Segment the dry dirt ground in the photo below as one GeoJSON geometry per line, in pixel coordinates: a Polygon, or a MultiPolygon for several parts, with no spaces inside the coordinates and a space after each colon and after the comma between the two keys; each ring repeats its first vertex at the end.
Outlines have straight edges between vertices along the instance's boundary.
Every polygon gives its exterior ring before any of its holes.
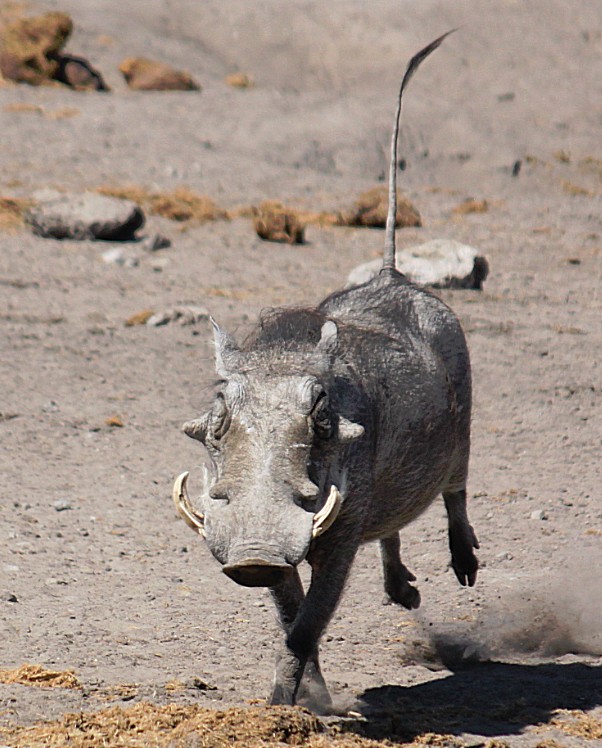
{"type": "MultiPolygon", "coordinates": [[[[416,614],[384,605],[377,548],[369,545],[359,553],[348,589],[322,643],[325,676],[340,704],[362,715],[339,723],[352,733],[400,743],[431,733],[451,735],[463,745],[602,746],[602,419],[602,6],[598,0],[470,0],[286,2],[66,0],[26,5],[26,13],[57,8],[71,13],[77,29],[68,49],[93,61],[113,88],[111,93],[78,93],[59,88],[0,88],[0,197],[26,198],[43,186],[73,190],[132,184],[160,191],[184,185],[230,208],[272,198],[313,210],[343,208],[383,178],[397,78],[411,54],[444,30],[461,27],[420,70],[407,95],[402,132],[400,186],[422,212],[424,227],[399,231],[400,247],[446,236],[473,245],[489,258],[491,273],[483,291],[442,291],[463,322],[472,354],[475,386],[470,513],[481,543],[479,580],[475,589],[461,589],[449,569],[444,510],[439,502],[402,534],[404,560],[416,575],[424,604],[416,614]],[[203,85],[202,93],[129,92],[116,71],[120,60],[133,54],[157,58],[189,70],[203,85]],[[223,79],[239,69],[254,76],[255,88],[232,90],[223,79]],[[469,197],[488,200],[486,212],[459,214],[453,208],[469,197]]],[[[170,236],[172,247],[149,255],[133,242],[123,249],[140,259],[135,268],[103,263],[101,243],[46,240],[4,223],[0,227],[0,668],[11,669],[30,662],[55,670],[74,670],[81,689],[0,685],[0,725],[15,725],[137,703],[238,707],[268,695],[277,629],[267,592],[239,588],[226,579],[204,546],[175,515],[169,495],[175,475],[190,468],[193,492],[203,460],[202,448],[179,432],[180,423],[199,414],[210,396],[213,367],[208,326],[124,327],[132,313],[188,303],[206,306],[224,327],[240,334],[265,306],[314,302],[341,285],[352,266],[380,255],[381,231],[309,226],[306,245],[293,247],[260,241],[246,218],[195,225],[151,217],[146,230],[170,236]]],[[[13,729],[0,743],[34,745],[13,729]]],[[[181,745],[204,744],[191,732],[181,745]]]]}

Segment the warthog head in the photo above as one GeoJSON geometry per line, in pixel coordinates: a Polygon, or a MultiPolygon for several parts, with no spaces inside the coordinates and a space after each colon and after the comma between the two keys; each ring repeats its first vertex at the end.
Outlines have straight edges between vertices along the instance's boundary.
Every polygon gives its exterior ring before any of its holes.
{"type": "Polygon", "coordinates": [[[275,586],[284,581],[307,555],[313,539],[325,532],[336,519],[345,491],[345,476],[338,468],[338,455],[343,445],[360,437],[365,429],[338,414],[329,395],[329,361],[336,346],[337,326],[327,320],[317,327],[316,342],[302,350],[283,351],[282,347],[256,346],[243,351],[214,323],[217,373],[221,379],[212,409],[203,416],[184,425],[185,434],[204,443],[211,459],[211,470],[205,469],[205,483],[198,512],[191,504],[186,491],[187,472],[178,478],[174,487],[174,501],[185,521],[205,537],[211,551],[231,580],[246,586],[275,586]]]}

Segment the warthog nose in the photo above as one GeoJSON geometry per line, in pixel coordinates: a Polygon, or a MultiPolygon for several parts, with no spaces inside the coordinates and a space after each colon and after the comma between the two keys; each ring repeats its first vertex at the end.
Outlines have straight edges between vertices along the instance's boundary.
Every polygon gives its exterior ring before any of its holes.
{"type": "Polygon", "coordinates": [[[240,585],[251,587],[271,587],[276,586],[287,580],[294,570],[293,566],[285,562],[276,562],[258,557],[250,557],[235,563],[224,565],[222,570],[227,576],[240,585]]]}

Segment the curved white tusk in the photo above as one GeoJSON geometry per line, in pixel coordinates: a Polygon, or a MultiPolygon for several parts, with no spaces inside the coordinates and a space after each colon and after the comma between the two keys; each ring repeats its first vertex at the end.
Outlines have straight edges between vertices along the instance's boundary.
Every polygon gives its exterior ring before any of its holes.
{"type": "Polygon", "coordinates": [[[342,503],[342,495],[334,484],[331,487],[330,493],[326,502],[322,508],[314,515],[313,519],[312,538],[317,538],[327,530],[333,524],[337,517],[342,503]]]}
{"type": "Polygon", "coordinates": [[[205,536],[204,529],[204,516],[196,511],[192,505],[187,492],[186,486],[189,475],[189,472],[184,472],[176,478],[174,483],[172,497],[178,513],[186,523],[190,527],[203,537],[205,536]]]}

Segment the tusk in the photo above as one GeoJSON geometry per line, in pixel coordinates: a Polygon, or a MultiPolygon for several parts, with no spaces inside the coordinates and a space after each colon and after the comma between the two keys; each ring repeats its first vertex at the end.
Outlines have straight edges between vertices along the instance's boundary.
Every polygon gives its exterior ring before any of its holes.
{"type": "Polygon", "coordinates": [[[177,510],[179,514],[188,526],[204,537],[204,516],[196,511],[192,505],[186,488],[189,472],[184,472],[175,479],[172,496],[177,510]]]}
{"type": "Polygon", "coordinates": [[[336,519],[338,515],[342,502],[342,495],[334,484],[331,487],[330,493],[324,506],[314,515],[313,520],[312,538],[316,538],[329,529],[336,519]]]}

